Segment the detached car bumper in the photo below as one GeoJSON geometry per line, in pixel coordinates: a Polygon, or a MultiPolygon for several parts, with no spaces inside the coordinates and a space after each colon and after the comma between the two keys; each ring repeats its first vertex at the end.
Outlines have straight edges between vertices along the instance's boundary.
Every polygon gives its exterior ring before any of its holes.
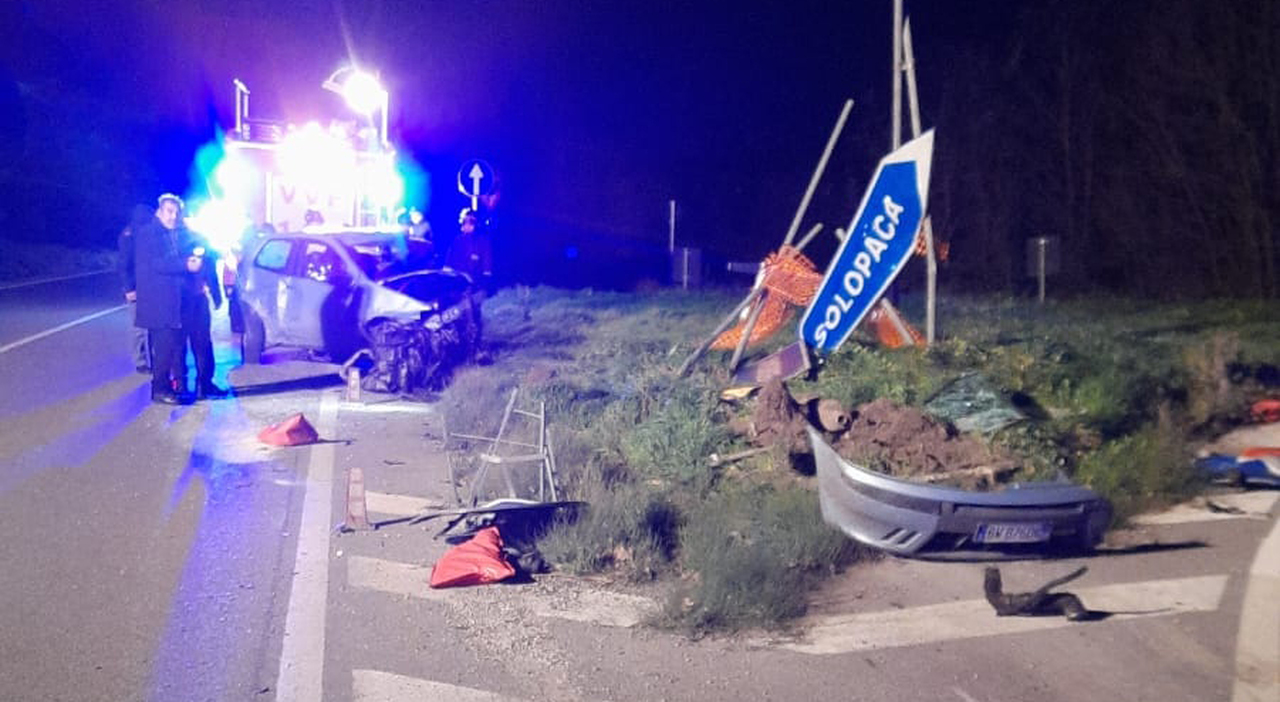
{"type": "Polygon", "coordinates": [[[1088,549],[1100,542],[1110,522],[1113,511],[1109,502],[1088,488],[1068,483],[1009,484],[1001,491],[979,492],[902,480],[863,468],[844,459],[812,427],[808,431],[815,458],[823,519],[859,542],[902,556],[959,549],[997,551],[1026,548],[1030,544],[1054,544],[1063,548],[1088,549]]]}

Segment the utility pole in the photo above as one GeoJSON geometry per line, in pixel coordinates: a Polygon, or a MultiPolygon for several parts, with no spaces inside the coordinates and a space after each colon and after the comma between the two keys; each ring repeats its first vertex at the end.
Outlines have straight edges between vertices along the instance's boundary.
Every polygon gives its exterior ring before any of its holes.
{"type": "MultiPolygon", "coordinates": [[[[926,249],[926,345],[932,345],[936,337],[936,294],[937,260],[935,245],[930,217],[926,214],[921,230],[926,249]]],[[[902,39],[904,56],[903,71],[906,75],[909,109],[913,138],[919,136],[922,130],[914,64],[914,54],[909,17],[904,20],[902,39]]]]}
{"type": "Polygon", "coordinates": [[[892,61],[892,101],[891,150],[895,150],[901,146],[901,114],[902,80],[902,42],[903,20],[903,0],[893,0],[893,4],[892,61]]]}

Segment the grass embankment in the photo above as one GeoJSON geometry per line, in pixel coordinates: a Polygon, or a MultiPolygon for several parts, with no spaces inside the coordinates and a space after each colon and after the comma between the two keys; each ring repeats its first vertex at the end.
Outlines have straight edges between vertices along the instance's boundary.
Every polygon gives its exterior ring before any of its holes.
{"type": "Polygon", "coordinates": [[[114,271],[116,267],[116,255],[114,251],[95,249],[82,249],[52,244],[19,243],[0,238],[0,283],[15,283],[57,276],[71,275],[100,271],[114,271]]]}
{"type": "MultiPolygon", "coordinates": [[[[685,294],[670,290],[644,294],[569,292],[539,288],[503,291],[486,303],[486,331],[495,364],[461,369],[443,398],[449,425],[459,431],[493,435],[511,387],[520,386],[523,398],[545,401],[564,493],[592,505],[582,519],[553,530],[541,543],[544,556],[562,568],[581,573],[606,571],[635,580],[661,579],[673,586],[664,620],[694,630],[777,624],[803,612],[810,584],[858,558],[860,549],[821,521],[812,482],[769,453],[713,468],[707,458],[748,448],[744,438],[730,430],[730,420],[750,409],[717,400],[728,381],[726,352],[712,352],[683,379],[673,370],[737,300],[738,293],[685,294]]],[[[979,371],[1010,394],[1030,419],[990,437],[1026,458],[1026,477],[1063,473],[1108,495],[1122,518],[1142,508],[1179,499],[1200,487],[1190,465],[1190,442],[1242,417],[1255,372],[1277,362],[1280,314],[1272,304],[1231,302],[1173,306],[1100,299],[1040,306],[1028,301],[974,300],[945,302],[939,312],[943,340],[930,349],[885,350],[852,341],[830,359],[814,382],[793,382],[796,393],[817,393],[854,405],[880,397],[918,406],[961,373],[979,371]]],[[[793,324],[764,350],[790,342],[793,324]]]]}

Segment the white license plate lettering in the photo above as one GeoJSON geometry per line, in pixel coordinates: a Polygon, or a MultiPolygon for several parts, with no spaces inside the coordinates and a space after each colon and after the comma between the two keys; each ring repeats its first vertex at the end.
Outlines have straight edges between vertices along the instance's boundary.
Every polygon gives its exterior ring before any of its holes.
{"type": "Polygon", "coordinates": [[[1035,543],[1049,540],[1052,531],[1049,523],[1039,522],[1029,523],[996,523],[979,525],[975,532],[975,540],[980,543],[1035,543]]]}

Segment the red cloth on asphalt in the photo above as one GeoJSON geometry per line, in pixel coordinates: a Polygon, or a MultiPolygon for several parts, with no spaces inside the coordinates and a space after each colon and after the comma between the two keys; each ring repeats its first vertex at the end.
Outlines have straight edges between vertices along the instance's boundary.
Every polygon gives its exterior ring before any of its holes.
{"type": "Polygon", "coordinates": [[[1263,399],[1254,403],[1251,408],[1251,414],[1256,421],[1267,423],[1280,422],[1280,400],[1274,399],[1263,399]]]}
{"type": "Polygon", "coordinates": [[[258,436],[259,441],[270,445],[281,446],[293,446],[314,443],[319,439],[318,433],[307,420],[303,414],[299,413],[292,416],[277,425],[270,426],[261,431],[258,436]]]}
{"type": "Polygon", "coordinates": [[[440,588],[484,584],[497,582],[515,575],[515,569],[503,558],[501,537],[497,527],[488,527],[476,533],[471,539],[448,550],[433,567],[430,582],[431,588],[440,588]]]}

